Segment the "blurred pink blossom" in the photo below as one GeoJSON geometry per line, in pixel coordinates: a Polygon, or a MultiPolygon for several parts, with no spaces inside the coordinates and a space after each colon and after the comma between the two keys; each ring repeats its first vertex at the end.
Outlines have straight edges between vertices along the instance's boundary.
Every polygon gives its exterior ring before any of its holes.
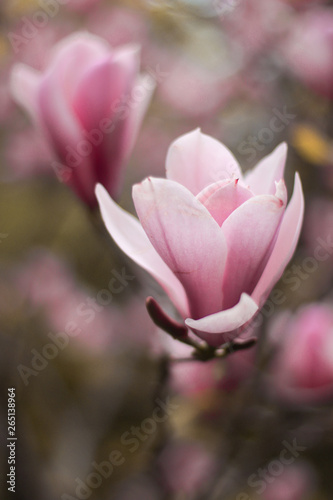
{"type": "Polygon", "coordinates": [[[286,466],[281,475],[274,478],[273,482],[267,482],[265,490],[262,496],[262,500],[303,500],[310,499],[313,492],[315,481],[315,474],[311,465],[305,462],[298,462],[297,464],[293,464],[289,466],[286,466]]]}
{"type": "Polygon", "coordinates": [[[333,9],[329,8],[319,8],[309,10],[296,16],[292,24],[289,34],[281,46],[281,51],[289,68],[302,82],[313,90],[329,98],[333,98],[333,9]]]}
{"type": "Polygon", "coordinates": [[[303,218],[303,197],[300,179],[296,173],[294,193],[286,210],[287,194],[283,178],[287,149],[284,143],[244,176],[236,160],[228,149],[218,141],[202,133],[198,129],[179,138],[170,147],[166,162],[167,179],[148,178],[133,188],[133,199],[140,221],[124,211],[112,200],[101,186],[97,186],[97,193],[104,221],[109,232],[121,249],[138,264],[151,273],[164,289],[189,328],[210,345],[216,347],[237,337],[262,306],[272,288],[281,276],[296,247],[303,218]]]}
{"type": "MultiPolygon", "coordinates": [[[[231,40],[240,46],[243,52],[244,63],[257,54],[271,50],[283,35],[287,29],[290,11],[289,7],[283,2],[279,0],[243,0],[229,1],[221,0],[220,18],[222,26],[227,32],[231,40]]],[[[217,0],[216,5],[220,5],[217,0]]]]}
{"type": "Polygon", "coordinates": [[[105,40],[85,32],[78,32],[64,39],[56,45],[48,66],[44,72],[40,73],[25,65],[14,66],[12,78],[12,92],[14,97],[31,115],[45,135],[52,147],[57,160],[51,164],[60,177],[68,183],[82,200],[91,207],[95,206],[94,186],[98,182],[102,183],[113,197],[119,194],[123,176],[123,167],[130,153],[154,87],[154,82],[149,75],[139,76],[139,51],[137,46],[125,46],[112,50],[105,40]]]}
{"type": "Polygon", "coordinates": [[[333,309],[327,305],[313,303],[302,308],[294,314],[283,314],[277,317],[272,325],[271,335],[277,348],[277,352],[271,366],[269,382],[270,386],[278,396],[295,403],[315,403],[333,395],[333,309]]]}

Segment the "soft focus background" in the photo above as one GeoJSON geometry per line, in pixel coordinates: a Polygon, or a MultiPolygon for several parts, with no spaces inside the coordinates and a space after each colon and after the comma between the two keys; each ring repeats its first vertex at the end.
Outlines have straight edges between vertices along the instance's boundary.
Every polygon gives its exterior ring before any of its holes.
{"type": "Polygon", "coordinates": [[[279,0],[75,0],[59,1],[42,28],[37,23],[48,2],[29,0],[1,0],[0,11],[0,218],[1,282],[0,286],[1,458],[2,498],[45,500],[67,499],[130,500],[256,500],[331,500],[333,493],[333,294],[333,4],[327,1],[279,0]],[[9,92],[9,77],[14,64],[21,61],[41,71],[47,64],[51,49],[61,38],[80,29],[103,36],[112,46],[134,43],[141,45],[141,70],[158,76],[156,90],[126,170],[126,177],[119,203],[132,213],[131,186],[148,175],[163,176],[167,149],[173,139],[197,127],[228,145],[246,171],[284,140],[289,146],[286,174],[289,196],[295,170],[300,171],[306,200],[305,220],[299,248],[257,325],[260,338],[257,348],[233,354],[224,362],[167,362],[166,353],[183,356],[182,349],[155,328],[145,311],[145,298],[153,293],[168,302],[154,281],[123,256],[103,230],[97,213],[90,212],[65,184],[60,182],[51,166],[51,151],[26,114],[13,102],[9,92]],[[7,492],[7,387],[16,387],[16,494],[7,492]],[[117,293],[105,292],[112,277],[120,283],[117,293]],[[72,336],[62,334],[69,321],[74,324],[72,336]]]}

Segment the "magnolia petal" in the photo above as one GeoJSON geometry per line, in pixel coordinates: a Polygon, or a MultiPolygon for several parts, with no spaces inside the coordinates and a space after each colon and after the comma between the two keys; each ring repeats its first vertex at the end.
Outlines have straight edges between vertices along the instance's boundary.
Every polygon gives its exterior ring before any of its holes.
{"type": "Polygon", "coordinates": [[[88,133],[95,129],[100,131],[101,125],[101,120],[109,117],[111,104],[113,100],[120,97],[123,89],[119,76],[119,71],[112,71],[112,66],[110,57],[93,65],[84,75],[80,81],[73,100],[73,107],[76,114],[80,120],[83,126],[88,133]]]}
{"type": "Polygon", "coordinates": [[[234,307],[205,317],[201,319],[196,320],[189,318],[185,320],[185,324],[203,340],[213,347],[217,347],[226,342],[230,341],[238,335],[239,331],[238,329],[244,325],[255,315],[258,310],[258,306],[250,296],[245,293],[242,293],[239,301],[234,307]]]}
{"type": "MultiPolygon", "coordinates": [[[[81,154],[80,145],[84,138],[82,134],[82,128],[75,115],[64,94],[63,84],[60,73],[47,73],[42,80],[39,93],[39,101],[41,120],[44,130],[56,153],[61,162],[72,169],[70,180],[70,185],[75,189],[78,194],[86,203],[90,204],[93,193],[90,187],[95,184],[93,169],[91,163],[91,157],[87,154],[81,154]]],[[[83,141],[90,147],[89,141],[83,141]]]]}
{"type": "Polygon", "coordinates": [[[69,35],[56,44],[54,50],[50,55],[50,64],[47,70],[52,73],[55,72],[62,75],[64,79],[63,83],[66,89],[66,94],[69,101],[73,99],[79,82],[87,70],[98,61],[105,59],[110,53],[111,48],[107,41],[97,36],[87,32],[83,31],[69,35]]]}
{"type": "Polygon", "coordinates": [[[276,282],[280,279],[285,268],[294,253],[299,237],[302,225],[304,210],[304,200],[301,181],[297,172],[295,175],[294,189],[292,197],[285,212],[273,250],[262,274],[252,294],[253,299],[262,306],[276,282]]]}
{"type": "Polygon", "coordinates": [[[223,293],[224,297],[223,310],[234,306],[238,302],[241,292],[251,295],[270,256],[278,229],[285,210],[286,190],[283,180],[277,185],[277,193],[280,197],[269,195],[261,195],[252,197],[235,210],[222,225],[222,230],[227,240],[228,254],[223,281],[223,293]]]}
{"type": "MultiPolygon", "coordinates": [[[[155,84],[151,82],[150,88],[144,88],[143,94],[140,94],[141,99],[137,102],[124,100],[125,104],[116,104],[115,109],[111,110],[110,127],[106,132],[105,139],[102,145],[103,153],[99,162],[99,171],[100,175],[99,180],[108,190],[113,198],[117,198],[123,181],[124,173],[124,164],[127,162],[138,135],[139,130],[150,100],[155,84]],[[112,169],[109,163],[103,163],[103,159],[112,159],[112,169]]],[[[133,85],[133,89],[137,88],[141,88],[142,77],[138,77],[133,85]]]]}
{"type": "Polygon", "coordinates": [[[119,207],[111,198],[103,186],[99,184],[96,188],[96,194],[100,207],[103,220],[109,233],[120,248],[135,262],[151,274],[158,282],[166,292],[175,306],[184,317],[188,317],[188,308],[186,295],[182,285],[155,250],[137,219],[119,207]]]}
{"type": "Polygon", "coordinates": [[[221,143],[215,139],[202,133],[199,128],[193,131],[182,136],[173,142],[168,151],[166,162],[166,175],[168,179],[178,182],[186,187],[194,194],[196,195],[206,187],[214,182],[225,179],[242,179],[242,174],[237,161],[229,150],[221,143]]]}
{"type": "Polygon", "coordinates": [[[197,318],[205,316],[221,309],[222,301],[222,289],[221,285],[227,249],[225,239],[218,225],[203,205],[183,186],[174,181],[163,179],[148,178],[142,183],[133,187],[133,200],[141,223],[152,244],[162,258],[184,286],[190,305],[191,315],[197,318]]]}
{"type": "Polygon", "coordinates": [[[210,190],[211,186],[214,189],[215,185],[210,186],[201,192],[197,197],[200,202],[205,206],[217,223],[221,226],[223,223],[232,212],[242,204],[253,196],[250,190],[242,186],[240,186],[238,180],[230,181],[226,184],[216,189],[210,190]]]}
{"type": "Polygon", "coordinates": [[[287,153],[287,144],[283,142],[278,146],[274,150],[271,154],[262,159],[253,169],[245,174],[245,182],[256,195],[265,194],[275,194],[275,183],[283,179],[287,153]]]}
{"type": "Polygon", "coordinates": [[[121,100],[128,92],[128,84],[123,74],[123,69],[121,65],[112,61],[112,56],[103,59],[89,68],[79,82],[72,104],[75,114],[84,129],[83,136],[91,145],[92,152],[90,156],[94,164],[92,171],[94,173],[93,186],[99,181],[109,189],[114,198],[118,192],[118,173],[122,165],[122,136],[123,128],[118,130],[116,135],[114,131],[116,126],[116,114],[111,112],[112,104],[121,100]]]}

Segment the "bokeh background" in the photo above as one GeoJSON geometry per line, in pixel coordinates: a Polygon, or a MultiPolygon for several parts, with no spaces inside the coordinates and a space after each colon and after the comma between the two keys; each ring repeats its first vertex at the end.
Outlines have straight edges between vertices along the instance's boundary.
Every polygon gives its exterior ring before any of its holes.
{"type": "MultiPolygon", "coordinates": [[[[292,346],[292,361],[277,360],[289,331],[288,320],[313,302],[332,309],[333,257],[329,250],[327,260],[312,262],[319,241],[331,241],[333,226],[333,2],[297,0],[121,0],[67,0],[32,37],[14,47],[13,40],[46,4],[32,0],[2,0],[0,7],[0,230],[1,274],[0,295],[1,451],[0,472],[3,479],[3,498],[14,497],[7,489],[7,387],[16,387],[16,498],[42,500],[85,498],[102,500],[233,499],[291,500],[332,499],[333,489],[333,390],[333,321],[323,327],[329,338],[320,354],[315,352],[306,388],[315,391],[303,398],[301,389],[283,391],[288,385],[288,362],[298,364],[307,356],[299,342],[292,346]],[[127,167],[119,205],[134,213],[130,186],[149,175],[164,177],[165,159],[169,145],[176,137],[198,127],[228,145],[246,171],[267,155],[283,140],[289,145],[286,178],[290,196],[295,170],[301,174],[306,203],[305,219],[300,243],[288,270],[294,281],[283,279],[276,287],[286,299],[269,304],[258,327],[259,345],[243,353],[234,353],[227,359],[204,363],[167,361],[180,349],[153,325],[144,307],[147,295],[159,296],[167,309],[173,310],[158,286],[119,251],[103,229],[98,212],[92,213],[56,175],[51,166],[52,152],[27,115],[14,103],[8,86],[13,65],[21,61],[40,71],[47,66],[51,49],[60,39],[78,30],[86,30],[106,39],[113,47],[135,42],[141,46],[141,71],[158,73],[157,87],[127,167]],[[130,278],[120,292],[103,301],[103,291],[111,278],[125,268],[130,278]],[[103,478],[94,465],[107,461],[115,449],[124,457],[103,478]],[[79,328],[64,348],[53,346],[70,320],[79,328]],[[317,373],[328,364],[324,395],[318,389],[317,373]],[[158,406],[166,416],[163,422],[144,423],[158,406]],[[139,426],[141,433],[130,446],[123,434],[133,436],[139,426]],[[281,462],[281,451],[288,449],[289,464],[281,462]]],[[[321,310],[299,327],[304,331],[308,323],[320,326],[321,310]]]]}

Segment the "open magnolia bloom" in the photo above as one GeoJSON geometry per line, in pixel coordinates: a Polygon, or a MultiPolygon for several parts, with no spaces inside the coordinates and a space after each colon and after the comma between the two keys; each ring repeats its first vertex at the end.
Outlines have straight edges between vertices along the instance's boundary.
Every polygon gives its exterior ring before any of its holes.
{"type": "Polygon", "coordinates": [[[304,205],[301,183],[297,173],[295,179],[294,193],[287,208],[287,194],[283,176],[287,150],[286,145],[282,144],[270,155],[265,158],[251,171],[244,176],[235,158],[225,146],[197,129],[177,139],[170,147],[166,162],[166,179],[148,178],[133,188],[133,199],[140,223],[136,218],[122,210],[109,196],[103,186],[98,186],[96,191],[104,221],[109,232],[121,249],[138,264],[148,271],[160,283],[183,318],[187,327],[212,347],[217,347],[238,337],[266,300],[273,286],[281,276],[295,249],[301,229],[304,205]]]}
{"type": "Polygon", "coordinates": [[[113,48],[103,39],[87,32],[77,32],[63,39],[55,46],[48,65],[43,72],[39,72],[23,64],[14,65],[11,81],[11,89],[14,99],[27,110],[46,139],[53,152],[55,160],[52,165],[60,178],[66,182],[87,205],[93,207],[97,204],[94,192],[96,183],[101,182],[113,197],[117,197],[121,188],[125,164],[132,150],[143,118],[155,86],[153,79],[148,75],[139,75],[140,53],[138,46],[130,45],[113,48]]]}

